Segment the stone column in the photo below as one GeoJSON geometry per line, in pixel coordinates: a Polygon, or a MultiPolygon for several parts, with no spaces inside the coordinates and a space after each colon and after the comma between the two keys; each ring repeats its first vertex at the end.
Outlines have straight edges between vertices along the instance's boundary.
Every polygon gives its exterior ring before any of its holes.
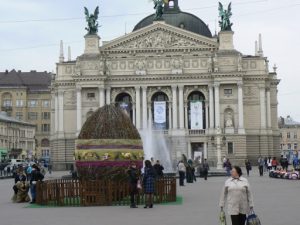
{"type": "MultiPolygon", "coordinates": [[[[203,155],[204,159],[208,159],[207,145],[207,144],[205,141],[203,144],[204,153],[204,157],[203,155]]],[[[204,160],[203,159],[203,161],[204,161],[204,160]]]]}
{"type": "Polygon", "coordinates": [[[205,125],[206,125],[204,129],[208,129],[209,119],[209,115],[207,114],[209,114],[208,110],[209,112],[208,101],[206,101],[204,102],[205,106],[205,125]]]}
{"type": "Polygon", "coordinates": [[[169,112],[167,113],[169,113],[168,118],[169,116],[169,122],[168,120],[169,125],[168,130],[171,130],[172,128],[172,107],[170,102],[167,102],[167,107],[169,108],[169,112]]]}
{"type": "Polygon", "coordinates": [[[80,132],[82,124],[82,105],[81,92],[82,88],[79,86],[77,86],[76,89],[76,97],[77,101],[76,103],[77,109],[76,107],[77,112],[76,110],[77,123],[76,136],[78,136],[80,132]]]}
{"type": "Polygon", "coordinates": [[[110,105],[111,101],[110,97],[111,99],[111,89],[112,88],[108,87],[106,89],[106,104],[109,105],[110,105]]]}
{"type": "Polygon", "coordinates": [[[58,117],[58,131],[59,133],[63,133],[64,131],[64,94],[63,90],[59,90],[58,93],[58,110],[59,108],[58,117]]]}
{"type": "Polygon", "coordinates": [[[213,85],[209,85],[209,128],[212,129],[214,128],[214,102],[213,89],[213,85]]]}
{"type": "Polygon", "coordinates": [[[272,127],[271,112],[271,100],[270,89],[268,88],[266,93],[267,97],[267,127],[270,128],[272,127]]]}
{"type": "Polygon", "coordinates": [[[143,119],[142,117],[143,125],[143,129],[147,129],[147,88],[148,87],[144,86],[142,88],[142,109],[143,119]]]}
{"type": "Polygon", "coordinates": [[[184,106],[185,120],[186,127],[188,130],[189,125],[188,116],[188,102],[185,102],[184,106]]]}
{"type": "Polygon", "coordinates": [[[219,83],[215,83],[214,85],[215,93],[215,122],[216,128],[220,128],[220,111],[219,96],[219,89],[220,85],[219,83]]]}
{"type": "Polygon", "coordinates": [[[58,128],[59,120],[58,116],[60,115],[58,115],[59,111],[58,97],[58,93],[56,92],[55,92],[55,103],[54,101],[55,106],[55,110],[54,114],[55,120],[55,133],[58,132],[58,128]]]}
{"type": "Polygon", "coordinates": [[[184,100],[183,91],[184,87],[185,86],[181,85],[179,87],[179,125],[180,129],[184,129],[184,100]]]}
{"type": "Polygon", "coordinates": [[[266,129],[266,109],[265,94],[265,87],[261,87],[260,90],[260,103],[261,119],[261,129],[266,129]]]}
{"type": "MultiPolygon", "coordinates": [[[[177,86],[172,86],[172,103],[173,119],[173,129],[177,129],[178,128],[178,124],[177,121],[178,123],[177,108],[177,86]]],[[[171,123],[170,126],[171,128],[171,123]]]]}
{"type": "Polygon", "coordinates": [[[132,113],[133,113],[132,118],[132,122],[136,127],[136,109],[134,104],[132,104],[132,113]]]}
{"type": "Polygon", "coordinates": [[[105,97],[104,88],[102,87],[97,88],[99,89],[99,107],[101,107],[105,105],[105,97]]]}
{"type": "Polygon", "coordinates": [[[237,83],[238,87],[238,107],[239,119],[239,123],[238,130],[239,134],[243,134],[245,133],[244,126],[244,113],[243,106],[244,108],[243,103],[243,83],[241,82],[239,82],[237,83]]]}
{"type": "Polygon", "coordinates": [[[136,96],[136,107],[135,105],[136,113],[136,127],[137,129],[141,129],[141,111],[140,96],[140,88],[138,85],[136,88],[135,86],[136,96]]]}

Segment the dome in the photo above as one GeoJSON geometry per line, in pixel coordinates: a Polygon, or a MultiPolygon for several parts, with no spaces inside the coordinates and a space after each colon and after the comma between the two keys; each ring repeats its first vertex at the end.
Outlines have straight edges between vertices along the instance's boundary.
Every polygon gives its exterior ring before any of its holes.
{"type": "MultiPolygon", "coordinates": [[[[192,14],[180,11],[179,7],[178,6],[178,0],[174,0],[176,1],[170,1],[168,2],[173,2],[171,8],[166,2],[163,17],[164,21],[168,24],[177,27],[182,28],[188,31],[204,36],[211,38],[212,36],[211,32],[208,27],[201,19],[196,16],[192,14]]],[[[155,14],[151,14],[142,20],[134,27],[133,31],[135,31],[150,25],[154,22],[153,21],[155,14]]]]}
{"type": "Polygon", "coordinates": [[[139,135],[138,131],[132,123],[130,119],[120,108],[113,105],[105,105],[92,114],[87,120],[83,126],[79,135],[78,139],[141,139],[140,135],[139,135]]]}

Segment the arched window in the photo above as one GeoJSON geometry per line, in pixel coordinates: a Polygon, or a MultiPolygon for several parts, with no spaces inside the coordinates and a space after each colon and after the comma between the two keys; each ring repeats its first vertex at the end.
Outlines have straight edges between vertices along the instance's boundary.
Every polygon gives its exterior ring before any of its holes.
{"type": "Polygon", "coordinates": [[[188,129],[198,130],[205,129],[206,129],[206,125],[205,104],[205,99],[204,94],[198,91],[194,91],[188,95],[188,129]]]}
{"type": "Polygon", "coordinates": [[[44,138],[46,139],[42,139],[41,143],[41,147],[50,147],[50,143],[48,139],[44,138]]]}
{"type": "Polygon", "coordinates": [[[166,130],[169,129],[169,101],[168,97],[165,93],[161,92],[158,92],[154,94],[151,99],[151,106],[152,116],[153,128],[156,129],[166,130]]]}
{"type": "Polygon", "coordinates": [[[132,104],[132,100],[131,96],[127,93],[121,93],[119,94],[118,94],[115,100],[115,102],[116,106],[121,108],[126,114],[130,116],[131,120],[133,120],[133,113],[132,104]]]}

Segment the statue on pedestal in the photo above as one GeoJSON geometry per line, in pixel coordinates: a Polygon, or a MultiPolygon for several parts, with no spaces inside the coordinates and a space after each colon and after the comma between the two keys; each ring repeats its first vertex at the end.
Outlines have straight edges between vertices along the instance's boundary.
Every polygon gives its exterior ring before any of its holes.
{"type": "Polygon", "coordinates": [[[153,0],[154,4],[154,9],[156,9],[155,17],[154,20],[162,20],[162,18],[164,7],[164,1],[162,0],[153,0]]]}
{"type": "Polygon", "coordinates": [[[85,29],[87,30],[89,35],[92,35],[97,34],[99,25],[98,24],[97,19],[98,21],[99,10],[99,6],[97,6],[94,12],[94,14],[89,14],[88,8],[84,7],[86,17],[86,21],[88,24],[88,25],[85,29]]]}
{"type": "Polygon", "coordinates": [[[230,17],[232,16],[231,7],[231,2],[228,6],[228,9],[226,10],[224,10],[224,8],[222,4],[222,3],[219,2],[219,16],[221,19],[221,21],[219,21],[219,25],[221,29],[221,31],[231,31],[231,28],[233,24],[230,21],[230,17]]]}
{"type": "Polygon", "coordinates": [[[233,122],[232,113],[230,112],[228,112],[226,118],[225,127],[228,128],[233,128],[233,122]]]}

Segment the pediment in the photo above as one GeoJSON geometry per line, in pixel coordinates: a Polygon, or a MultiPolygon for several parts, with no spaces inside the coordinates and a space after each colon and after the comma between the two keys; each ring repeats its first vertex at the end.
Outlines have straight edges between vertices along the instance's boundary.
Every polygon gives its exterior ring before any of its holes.
{"type": "Polygon", "coordinates": [[[195,49],[212,50],[216,49],[218,47],[218,43],[216,39],[210,38],[169,25],[162,22],[157,22],[151,25],[111,41],[102,46],[100,50],[109,51],[119,50],[121,51],[144,50],[155,50],[162,49],[175,50],[191,48],[195,49]]]}

